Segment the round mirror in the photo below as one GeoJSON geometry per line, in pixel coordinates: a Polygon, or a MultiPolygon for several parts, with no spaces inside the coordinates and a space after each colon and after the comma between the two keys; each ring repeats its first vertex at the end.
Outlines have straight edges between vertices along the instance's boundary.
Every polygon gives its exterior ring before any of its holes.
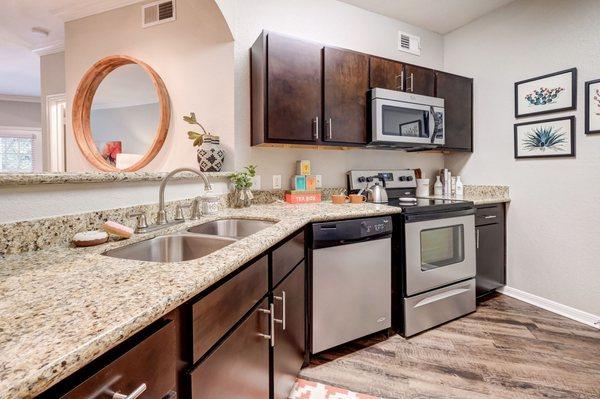
{"type": "Polygon", "coordinates": [[[97,168],[104,171],[135,171],[144,166],[154,158],[162,146],[166,137],[170,116],[170,109],[168,95],[163,82],[153,69],[141,61],[125,56],[112,56],[97,62],[84,76],[76,93],[73,106],[73,128],[77,142],[84,156],[97,168]]]}

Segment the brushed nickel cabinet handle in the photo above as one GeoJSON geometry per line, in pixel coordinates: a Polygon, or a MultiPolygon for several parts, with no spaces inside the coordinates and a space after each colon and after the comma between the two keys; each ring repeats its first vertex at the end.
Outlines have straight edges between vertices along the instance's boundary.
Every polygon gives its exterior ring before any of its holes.
{"type": "Polygon", "coordinates": [[[318,140],[319,136],[319,117],[315,117],[315,118],[313,121],[315,127],[314,130],[314,139],[317,140],[318,140]]]}
{"type": "Polygon", "coordinates": [[[412,72],[410,75],[410,91],[414,93],[414,76],[412,72]]]}
{"type": "Polygon", "coordinates": [[[270,340],[270,344],[273,348],[275,345],[275,335],[274,326],[275,322],[274,313],[274,306],[272,303],[269,305],[269,309],[265,309],[259,308],[258,311],[262,313],[267,314],[269,315],[270,323],[270,334],[268,334],[258,333],[258,335],[265,339],[266,339],[270,340]]]}
{"type": "Polygon", "coordinates": [[[497,218],[497,215],[488,215],[483,217],[485,218],[483,219],[493,219],[497,218]]]}
{"type": "Polygon", "coordinates": [[[480,230],[478,229],[476,229],[476,249],[479,249],[479,244],[480,230]]]}
{"type": "Polygon", "coordinates": [[[132,392],[128,395],[123,394],[116,392],[112,395],[112,399],[135,399],[139,397],[142,393],[146,391],[147,387],[145,383],[143,383],[139,386],[132,392]]]}
{"type": "Polygon", "coordinates": [[[402,82],[401,80],[399,84],[398,82],[398,79],[402,77],[402,75],[396,75],[395,78],[395,89],[400,90],[402,90],[402,82]]]}
{"type": "Polygon", "coordinates": [[[280,296],[274,296],[274,299],[282,302],[282,318],[280,319],[275,319],[275,322],[282,324],[282,329],[285,330],[286,328],[286,292],[282,290],[282,295],[280,296]]]}
{"type": "Polygon", "coordinates": [[[403,91],[404,91],[404,70],[402,70],[400,76],[400,90],[403,91]]]}
{"type": "Polygon", "coordinates": [[[328,120],[328,135],[329,139],[332,139],[332,120],[330,117],[328,120]]]}

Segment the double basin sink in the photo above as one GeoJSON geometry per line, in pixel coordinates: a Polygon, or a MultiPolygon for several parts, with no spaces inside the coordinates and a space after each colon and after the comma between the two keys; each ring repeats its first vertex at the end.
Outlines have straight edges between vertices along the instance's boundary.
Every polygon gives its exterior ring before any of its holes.
{"type": "Polygon", "coordinates": [[[184,233],[161,236],[104,252],[103,255],[123,259],[157,262],[173,262],[186,261],[200,258],[220,249],[242,238],[249,236],[274,224],[276,222],[264,220],[236,219],[220,219],[194,226],[190,228],[184,233]]]}

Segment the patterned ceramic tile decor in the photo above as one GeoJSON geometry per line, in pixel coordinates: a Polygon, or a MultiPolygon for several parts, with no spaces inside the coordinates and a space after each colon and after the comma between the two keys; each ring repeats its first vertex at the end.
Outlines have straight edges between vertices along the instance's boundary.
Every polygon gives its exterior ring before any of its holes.
{"type": "Polygon", "coordinates": [[[289,399],[383,399],[368,395],[356,393],[345,389],[324,385],[320,383],[299,379],[298,379],[290,396],[289,399]]]}

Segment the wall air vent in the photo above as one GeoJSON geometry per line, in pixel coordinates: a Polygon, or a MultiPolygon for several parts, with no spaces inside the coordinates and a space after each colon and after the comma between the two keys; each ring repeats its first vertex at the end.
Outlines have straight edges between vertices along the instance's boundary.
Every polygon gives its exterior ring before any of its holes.
{"type": "Polygon", "coordinates": [[[168,22],[175,21],[176,17],[175,0],[170,0],[162,1],[158,1],[146,4],[142,6],[142,27],[144,28],[168,22]]]}
{"type": "Polygon", "coordinates": [[[398,34],[398,50],[410,53],[416,55],[420,56],[421,52],[420,37],[403,32],[399,31],[398,34]]]}

